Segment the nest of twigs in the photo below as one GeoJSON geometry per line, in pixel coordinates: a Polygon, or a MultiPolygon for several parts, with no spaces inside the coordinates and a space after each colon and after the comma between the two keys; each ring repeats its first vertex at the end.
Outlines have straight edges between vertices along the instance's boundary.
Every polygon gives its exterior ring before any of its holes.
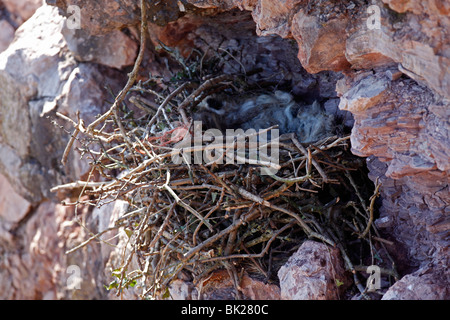
{"type": "MultiPolygon", "coordinates": [[[[365,289],[356,279],[356,266],[377,255],[383,244],[374,245],[378,235],[372,223],[374,218],[374,202],[378,191],[368,179],[363,160],[350,153],[349,136],[332,135],[311,145],[302,145],[294,135],[281,136],[279,146],[279,169],[275,174],[263,175],[260,169],[268,164],[257,160],[230,164],[213,162],[196,164],[192,161],[172,162],[172,151],[178,143],[192,132],[192,116],[198,103],[215,92],[227,92],[231,94],[258,88],[258,83],[249,81],[250,73],[216,74],[217,66],[207,68],[204,56],[199,55],[188,61],[184,60],[182,69],[169,80],[149,76],[148,80],[129,87],[127,91],[128,103],[117,103],[92,126],[85,127],[81,119],[72,122],[76,128],[68,147],[69,151],[75,139],[79,141],[81,153],[89,159],[91,168],[89,179],[62,186],[58,188],[81,188],[81,194],[73,205],[86,204],[98,206],[117,200],[126,200],[129,204],[129,211],[116,220],[114,228],[123,228],[129,237],[130,250],[123,259],[124,263],[115,270],[116,281],[109,287],[116,287],[118,294],[138,281],[143,287],[142,298],[167,298],[168,285],[182,273],[189,275],[194,283],[218,268],[226,268],[235,274],[238,268],[245,268],[248,273],[256,273],[265,281],[276,281],[277,270],[306,239],[313,239],[339,248],[348,270],[354,273],[356,284],[363,294],[365,289]],[[140,267],[136,270],[130,270],[129,265],[134,257],[140,267]]],[[[100,232],[78,247],[100,238],[109,229],[100,232]]],[[[195,151],[203,152],[211,143],[203,141],[195,151]]]]}

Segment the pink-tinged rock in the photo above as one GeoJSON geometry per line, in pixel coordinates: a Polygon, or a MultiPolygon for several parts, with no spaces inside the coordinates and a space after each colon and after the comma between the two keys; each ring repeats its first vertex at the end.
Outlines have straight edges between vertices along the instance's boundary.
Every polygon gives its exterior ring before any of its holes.
{"type": "Polygon", "coordinates": [[[6,177],[0,174],[0,243],[7,243],[11,244],[13,240],[13,235],[11,231],[18,226],[19,222],[27,215],[31,208],[31,204],[16,192],[6,178],[6,177]]]}
{"type": "Polygon", "coordinates": [[[366,77],[356,84],[341,97],[339,108],[342,110],[350,111],[353,115],[364,115],[368,109],[381,102],[384,102],[389,91],[390,81],[386,78],[366,77]]]}
{"type": "Polygon", "coordinates": [[[13,40],[14,38],[15,29],[14,29],[12,25],[5,20],[0,20],[0,31],[1,29],[0,36],[0,53],[8,48],[8,47],[13,40]]]}
{"type": "Polygon", "coordinates": [[[19,193],[29,201],[35,204],[42,200],[43,195],[50,196],[44,189],[50,189],[50,180],[55,178],[55,170],[43,170],[39,162],[43,164],[51,162],[53,157],[57,155],[56,149],[64,143],[60,139],[55,138],[62,133],[55,132],[51,134],[55,129],[48,120],[43,120],[44,106],[50,104],[55,101],[49,97],[58,96],[59,84],[70,69],[75,65],[68,60],[63,61],[59,53],[64,47],[63,37],[59,32],[63,17],[58,16],[57,9],[44,6],[37,10],[36,14],[17,30],[15,41],[0,56],[0,110],[0,143],[1,154],[0,169],[19,193]]]}
{"type": "Polygon", "coordinates": [[[382,66],[393,65],[398,65],[401,71],[418,82],[431,88],[442,96],[450,97],[450,75],[448,71],[450,67],[449,43],[447,31],[450,26],[450,18],[441,12],[448,11],[450,7],[440,1],[430,1],[426,4],[422,1],[396,1],[384,0],[394,11],[390,10],[387,6],[378,3],[380,28],[368,29],[367,22],[370,17],[368,13],[360,14],[352,23],[352,29],[348,30],[348,36],[346,42],[346,57],[354,69],[371,69],[382,66]],[[424,11],[428,14],[426,19],[420,18],[424,11]]]}
{"type": "Polygon", "coordinates": [[[62,32],[67,42],[67,45],[74,55],[77,61],[84,62],[93,62],[117,69],[121,69],[127,66],[134,65],[137,54],[137,43],[119,30],[113,30],[103,35],[93,36],[95,35],[89,35],[85,30],[69,29],[65,27],[62,32]]]}
{"type": "Polygon", "coordinates": [[[374,222],[384,237],[394,241],[396,245],[387,247],[395,260],[400,272],[411,273],[411,268],[415,268],[432,263],[441,262],[448,265],[448,233],[450,229],[450,223],[448,212],[450,205],[450,190],[448,186],[448,173],[437,170],[426,171],[409,176],[394,179],[386,176],[389,162],[384,164],[378,159],[372,156],[367,159],[367,164],[370,171],[369,176],[374,182],[377,178],[382,183],[381,192],[382,205],[379,210],[381,216],[374,222]]]}
{"type": "Polygon", "coordinates": [[[444,0],[425,0],[427,1],[419,0],[404,0],[400,1],[394,0],[381,0],[394,10],[400,13],[403,13],[407,11],[410,11],[416,14],[420,14],[424,12],[432,16],[435,15],[450,15],[450,5],[448,1],[444,0]]]}
{"type": "Polygon", "coordinates": [[[192,282],[189,282],[178,279],[176,279],[170,283],[169,289],[170,295],[170,299],[175,300],[194,300],[196,297],[194,292],[194,297],[192,296],[193,286],[192,282]]]}
{"type": "Polygon", "coordinates": [[[242,289],[242,293],[251,300],[277,300],[281,299],[280,292],[280,288],[273,284],[266,283],[260,280],[255,279],[249,276],[245,275],[242,280],[240,285],[242,289]]]}
{"type": "Polygon", "coordinates": [[[4,227],[5,223],[11,224],[17,223],[24,218],[27,213],[30,209],[30,203],[25,199],[15,192],[8,180],[4,176],[0,174],[0,218],[4,227]]]}
{"type": "Polygon", "coordinates": [[[437,269],[436,270],[422,269],[405,276],[388,289],[388,291],[383,295],[382,300],[448,300],[450,297],[450,277],[445,267],[441,270],[437,269]]]}
{"type": "Polygon", "coordinates": [[[373,75],[369,73],[363,78],[354,82],[350,89],[342,95],[339,107],[354,114],[355,120],[351,138],[353,152],[358,155],[365,156],[375,155],[388,164],[387,176],[396,179],[415,174],[437,170],[445,171],[450,169],[450,139],[449,135],[450,127],[448,122],[449,112],[449,104],[443,100],[436,99],[430,90],[410,80],[404,80],[400,79],[391,81],[391,77],[382,72],[373,75]]]}
{"type": "Polygon", "coordinates": [[[392,65],[399,63],[400,70],[405,74],[419,82],[430,87],[443,96],[449,96],[450,86],[450,77],[447,71],[450,66],[450,58],[437,54],[435,49],[428,44],[406,39],[402,40],[393,40],[393,33],[387,33],[384,29],[354,32],[347,40],[346,52],[346,56],[352,67],[358,69],[392,65]]]}
{"type": "Polygon", "coordinates": [[[38,8],[43,5],[43,0],[3,0],[2,2],[10,13],[16,18],[19,25],[31,17],[38,8]]]}
{"type": "Polygon", "coordinates": [[[252,11],[252,15],[257,27],[256,32],[261,36],[265,36],[273,34],[277,34],[284,38],[291,36],[291,25],[292,19],[296,12],[299,5],[304,4],[305,0],[259,0],[256,4],[252,11]]]}
{"type": "MultiPolygon", "coordinates": [[[[219,270],[214,272],[204,279],[199,279],[195,288],[189,289],[191,293],[189,299],[196,300],[228,300],[237,298],[236,290],[228,272],[225,270],[219,270]]],[[[244,273],[238,286],[240,298],[255,300],[280,300],[280,290],[278,286],[258,280],[244,273]]],[[[177,283],[175,287],[180,289],[180,283],[177,283]]],[[[184,286],[185,289],[189,287],[184,286]]]]}
{"type": "MultiPolygon", "coordinates": [[[[29,219],[15,228],[15,241],[6,246],[2,246],[2,250],[8,250],[0,262],[0,287],[8,290],[0,290],[0,299],[84,299],[101,298],[96,288],[101,286],[104,282],[99,263],[93,262],[99,254],[99,246],[92,245],[68,255],[64,252],[69,248],[82,242],[89,236],[85,229],[74,220],[74,208],[60,206],[48,201],[44,201],[36,209],[29,213],[29,219]],[[79,278],[79,286],[71,286],[71,274],[79,278]],[[79,273],[75,275],[68,271],[73,270],[74,266],[79,273]]],[[[86,208],[79,206],[77,216],[84,219],[85,227],[91,228],[86,208]]]]}
{"type": "Polygon", "coordinates": [[[396,48],[389,34],[382,30],[369,30],[364,23],[360,23],[360,28],[356,28],[355,32],[350,35],[347,39],[346,46],[346,57],[354,69],[371,69],[376,67],[396,64],[395,60],[400,58],[395,51],[396,48]]]}
{"type": "Polygon", "coordinates": [[[302,9],[293,17],[291,30],[293,38],[298,42],[299,48],[298,58],[306,70],[311,73],[317,73],[324,70],[340,71],[349,69],[350,65],[345,55],[346,35],[344,31],[349,21],[344,17],[332,19],[325,22],[321,22],[319,17],[305,13],[306,12],[302,9]]]}
{"type": "Polygon", "coordinates": [[[287,300],[334,300],[340,298],[340,290],[336,283],[344,282],[344,286],[349,284],[348,276],[345,272],[341,258],[338,250],[321,243],[310,241],[306,241],[301,246],[296,253],[291,256],[286,264],[282,266],[278,272],[278,276],[280,281],[281,294],[281,298],[287,300]]]}
{"type": "Polygon", "coordinates": [[[92,35],[103,35],[112,31],[113,30],[117,30],[125,27],[139,24],[140,18],[140,10],[138,6],[139,1],[129,0],[120,0],[116,1],[104,0],[97,1],[85,0],[46,0],[47,4],[56,6],[62,9],[62,12],[66,17],[71,16],[71,12],[67,11],[70,5],[78,6],[81,10],[81,29],[87,31],[92,35]]]}
{"type": "MultiPolygon", "coordinates": [[[[0,55],[0,131],[0,170],[8,179],[18,193],[34,204],[38,203],[44,198],[51,198],[55,196],[48,191],[64,179],[59,168],[54,165],[60,162],[62,154],[67,144],[68,134],[52,124],[47,117],[56,118],[55,110],[75,119],[78,109],[82,118],[89,123],[107,107],[105,100],[107,93],[104,89],[104,85],[112,85],[118,92],[117,85],[122,79],[110,80],[110,76],[118,76],[111,70],[105,69],[101,71],[96,64],[78,64],[69,53],[66,42],[61,32],[65,18],[59,15],[57,7],[41,6],[33,16],[17,29],[15,41],[0,55]]],[[[86,168],[76,153],[71,153],[67,173],[77,180],[86,168]]],[[[67,130],[72,130],[70,125],[60,119],[60,124],[67,125],[67,130]]]]}

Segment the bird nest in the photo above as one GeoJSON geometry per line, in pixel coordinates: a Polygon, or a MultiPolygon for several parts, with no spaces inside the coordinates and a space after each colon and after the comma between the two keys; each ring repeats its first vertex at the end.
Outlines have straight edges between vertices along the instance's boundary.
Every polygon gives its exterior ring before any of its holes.
{"type": "MultiPolygon", "coordinates": [[[[81,119],[72,122],[75,129],[63,159],[64,163],[74,142],[78,139],[80,153],[89,160],[91,170],[88,179],[55,188],[79,188],[80,193],[73,205],[93,205],[97,207],[118,200],[129,202],[128,211],[118,218],[113,226],[96,234],[70,252],[101,238],[104,233],[113,229],[125,230],[130,250],[124,252],[123,263],[113,271],[114,280],[108,288],[117,288],[117,294],[138,283],[142,288],[142,298],[167,298],[171,281],[187,277],[195,283],[217,269],[225,268],[236,278],[236,288],[243,270],[266,281],[275,281],[278,270],[306,239],[312,239],[339,248],[347,269],[354,274],[356,285],[363,294],[365,290],[357,279],[358,266],[369,257],[380,256],[377,250],[382,250],[383,242],[373,225],[375,200],[378,190],[367,177],[364,160],[351,154],[349,136],[332,134],[314,143],[302,144],[294,134],[281,135],[277,141],[277,162],[251,155],[250,141],[264,142],[262,135],[271,128],[257,132],[237,132],[222,148],[204,134],[199,141],[192,120],[199,103],[216,92],[225,92],[231,95],[261,89],[261,84],[249,80],[259,70],[222,75],[214,74],[215,67],[206,68],[200,57],[183,63],[183,68],[169,80],[152,76],[129,87],[121,95],[129,101],[115,104],[93,124],[86,127],[81,119]],[[134,258],[139,268],[131,271],[130,263],[134,258]],[[240,140],[245,151],[239,153],[236,142],[240,140]],[[234,161],[228,161],[230,154],[234,155],[234,161]],[[186,141],[193,143],[186,147],[186,141]]],[[[270,153],[275,148],[270,139],[266,144],[270,153]]]]}

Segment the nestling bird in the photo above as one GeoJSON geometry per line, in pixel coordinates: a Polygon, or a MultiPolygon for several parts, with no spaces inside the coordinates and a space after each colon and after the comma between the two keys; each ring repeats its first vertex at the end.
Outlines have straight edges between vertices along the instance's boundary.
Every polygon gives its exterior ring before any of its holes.
{"type": "Polygon", "coordinates": [[[311,105],[296,103],[291,94],[281,91],[277,91],[272,94],[264,94],[242,97],[233,97],[221,95],[207,98],[206,100],[199,104],[199,110],[194,116],[194,120],[202,122],[203,127],[207,129],[216,128],[224,132],[227,129],[236,129],[240,128],[244,130],[252,128],[256,130],[265,129],[278,124],[279,134],[295,133],[299,141],[303,143],[313,143],[323,138],[332,133],[333,121],[333,116],[326,114],[319,103],[316,101],[311,105]]]}

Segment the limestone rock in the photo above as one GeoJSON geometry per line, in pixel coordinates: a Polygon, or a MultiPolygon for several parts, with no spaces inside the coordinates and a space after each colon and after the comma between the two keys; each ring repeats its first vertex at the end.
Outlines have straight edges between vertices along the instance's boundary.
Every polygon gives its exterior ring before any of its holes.
{"type": "Polygon", "coordinates": [[[343,263],[337,249],[333,249],[324,244],[311,241],[306,241],[300,247],[297,252],[292,255],[286,264],[282,266],[278,272],[278,276],[280,281],[281,295],[281,299],[292,300],[332,300],[339,299],[339,289],[336,283],[344,283],[348,282],[347,276],[343,267],[343,263]]]}

